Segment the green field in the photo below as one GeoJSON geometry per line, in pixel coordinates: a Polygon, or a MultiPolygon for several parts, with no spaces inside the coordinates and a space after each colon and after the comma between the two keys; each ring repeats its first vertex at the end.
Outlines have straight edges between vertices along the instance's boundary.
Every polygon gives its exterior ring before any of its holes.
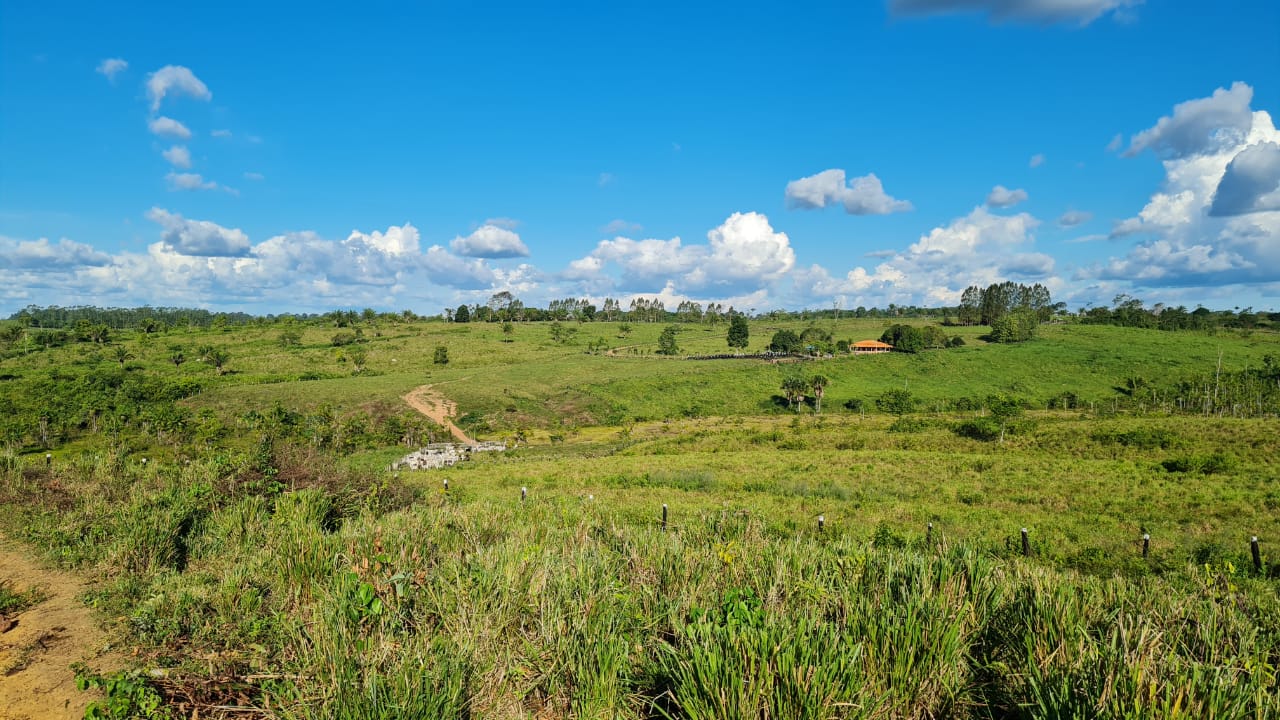
{"type": "MultiPolygon", "coordinates": [[[[171,669],[140,692],[210,708],[237,696],[280,717],[778,718],[805,717],[1267,717],[1280,711],[1280,605],[1273,554],[1280,537],[1280,425],[1267,375],[1280,355],[1280,335],[1269,331],[1170,332],[1068,323],[1044,325],[1029,343],[991,344],[983,327],[946,328],[966,343],[952,349],[787,361],[686,359],[725,351],[725,325],[678,324],[679,356],[655,355],[663,323],[569,323],[573,337],[556,341],[550,324],[386,322],[362,325],[364,368],[355,374],[349,345],[333,346],[340,328],[300,324],[297,344],[282,347],[279,326],[121,335],[110,345],[75,343],[0,360],[7,451],[0,466],[0,531],[101,582],[91,600],[144,669],[171,669]],[[458,404],[457,423],[478,439],[521,440],[518,448],[437,471],[390,473],[388,464],[442,430],[410,412],[399,397],[426,383],[458,404]],[[820,415],[810,397],[793,410],[781,396],[785,378],[828,377],[820,415]],[[899,417],[877,408],[885,392],[906,390],[917,404],[899,417]],[[205,344],[226,349],[225,373],[194,358],[205,344]],[[1016,407],[997,438],[992,411],[1003,400],[1016,407]],[[1263,570],[1255,570],[1248,541],[1260,537],[1263,570]],[[172,388],[168,404],[143,396],[172,388]],[[448,348],[448,364],[432,362],[439,346],[448,348]]],[[[839,340],[877,339],[889,322],[845,319],[817,323],[839,340]]],[[[777,329],[805,330],[809,322],[752,320],[750,353],[763,350],[777,329]]]]}

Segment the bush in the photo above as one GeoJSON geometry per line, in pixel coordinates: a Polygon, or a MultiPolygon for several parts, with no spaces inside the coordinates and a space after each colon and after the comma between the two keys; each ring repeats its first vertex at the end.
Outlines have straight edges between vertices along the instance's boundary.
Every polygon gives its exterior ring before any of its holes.
{"type": "Polygon", "coordinates": [[[1214,474],[1228,472],[1236,466],[1235,457],[1219,451],[1206,455],[1194,455],[1168,459],[1160,463],[1166,471],[1171,472],[1214,474]]]}
{"type": "Polygon", "coordinates": [[[864,400],[860,398],[852,398],[847,400],[843,403],[843,407],[848,410],[854,412],[858,412],[860,413],[864,411],[865,405],[864,400]]]}
{"type": "Polygon", "coordinates": [[[1000,425],[990,418],[979,418],[957,424],[954,428],[954,432],[961,437],[982,441],[992,441],[998,439],[1000,435],[1000,425]]]}
{"type": "Polygon", "coordinates": [[[439,365],[444,365],[449,362],[448,349],[446,346],[437,346],[434,351],[433,358],[433,363],[439,365]]]}
{"type": "Polygon", "coordinates": [[[897,415],[901,415],[913,412],[918,402],[908,390],[890,390],[880,395],[875,402],[877,408],[881,411],[897,415]]]}
{"type": "Polygon", "coordinates": [[[798,352],[801,346],[801,341],[798,335],[794,332],[790,330],[779,330],[774,334],[768,347],[771,352],[791,353],[798,352]]]}
{"type": "Polygon", "coordinates": [[[1178,436],[1171,432],[1163,429],[1149,428],[1141,428],[1125,432],[1095,433],[1092,437],[1094,441],[1104,444],[1115,444],[1142,449],[1167,449],[1177,444],[1179,440],[1178,436]]]}

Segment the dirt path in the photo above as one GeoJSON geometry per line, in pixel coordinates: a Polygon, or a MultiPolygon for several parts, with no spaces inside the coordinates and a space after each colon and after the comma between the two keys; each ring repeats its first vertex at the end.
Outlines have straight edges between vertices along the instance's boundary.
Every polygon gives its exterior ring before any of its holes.
{"type": "Polygon", "coordinates": [[[419,387],[402,397],[407,404],[436,423],[448,429],[459,442],[470,445],[476,443],[453,423],[451,418],[455,416],[457,411],[456,404],[446,398],[430,384],[419,387]]]}
{"type": "Polygon", "coordinates": [[[119,657],[107,652],[107,639],[94,620],[91,610],[77,599],[88,587],[84,580],[72,574],[45,568],[33,561],[31,553],[0,538],[0,580],[6,581],[10,590],[21,592],[33,587],[40,589],[47,599],[8,620],[18,622],[0,635],[0,720],[80,719],[84,716],[85,705],[101,696],[77,690],[71,664],[84,661],[98,671],[118,669],[122,663],[119,657]]]}

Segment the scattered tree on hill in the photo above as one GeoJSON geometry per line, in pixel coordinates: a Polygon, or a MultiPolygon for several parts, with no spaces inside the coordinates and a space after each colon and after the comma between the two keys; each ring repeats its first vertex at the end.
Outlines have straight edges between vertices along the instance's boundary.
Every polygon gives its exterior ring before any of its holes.
{"type": "Polygon", "coordinates": [[[810,379],[809,384],[812,389],[815,400],[815,413],[820,414],[821,410],[822,400],[825,392],[825,388],[830,382],[828,378],[818,373],[810,379]]]}
{"type": "Polygon", "coordinates": [[[353,366],[354,373],[358,374],[362,372],[365,366],[368,356],[367,351],[363,346],[355,345],[347,349],[345,353],[348,360],[350,360],[353,366]]]}
{"type": "Polygon", "coordinates": [[[671,356],[679,353],[676,338],[677,328],[673,325],[669,325],[662,331],[658,341],[658,354],[671,356]]]}
{"type": "Polygon", "coordinates": [[[279,333],[278,340],[280,346],[286,349],[297,347],[301,344],[301,339],[302,335],[298,330],[289,329],[279,333]]]}
{"type": "Polygon", "coordinates": [[[514,325],[509,321],[504,321],[502,325],[502,330],[504,337],[502,342],[511,342],[514,331],[514,325]]]}
{"type": "Polygon", "coordinates": [[[439,365],[445,365],[449,363],[448,349],[446,346],[440,345],[435,348],[433,356],[433,363],[439,365]]]}
{"type": "Polygon", "coordinates": [[[782,381],[781,388],[790,408],[797,408],[796,403],[802,401],[809,385],[802,378],[795,376],[789,376],[782,381]]]}
{"type": "Polygon", "coordinates": [[[214,365],[218,375],[223,375],[226,370],[225,365],[230,359],[230,353],[224,349],[220,348],[211,348],[204,356],[207,361],[214,365]]]}
{"type": "Polygon", "coordinates": [[[732,348],[743,349],[747,348],[749,343],[749,327],[745,317],[735,314],[732,319],[729,326],[727,338],[728,346],[732,348]]]}
{"type": "Polygon", "coordinates": [[[999,442],[1003,443],[1007,426],[1009,422],[1023,415],[1023,408],[1021,402],[1015,398],[1007,396],[992,396],[988,398],[986,403],[992,417],[999,425],[999,442]]]}
{"type": "Polygon", "coordinates": [[[1035,312],[1025,309],[1020,309],[1003,315],[992,323],[991,339],[995,342],[1002,343],[1011,343],[1022,342],[1033,338],[1039,322],[1035,312]]]}
{"type": "Polygon", "coordinates": [[[633,330],[633,327],[628,323],[624,322],[619,325],[618,330],[618,334],[620,338],[625,338],[629,336],[633,330]]]}
{"type": "Polygon", "coordinates": [[[1058,306],[1053,305],[1049,291],[1045,286],[1038,284],[1028,286],[1007,281],[1003,283],[993,284],[984,289],[972,285],[962,293],[960,305],[958,309],[958,321],[965,325],[978,324],[992,325],[1004,315],[1020,309],[1033,311],[1038,321],[1047,321],[1058,306]]]}
{"type": "Polygon", "coordinates": [[[179,368],[186,360],[184,352],[181,348],[173,348],[169,357],[169,361],[175,365],[175,368],[179,368]]]}
{"type": "Polygon", "coordinates": [[[135,358],[134,355],[128,351],[128,349],[121,345],[113,346],[112,358],[119,363],[121,368],[124,368],[127,361],[135,358]]]}
{"type": "Polygon", "coordinates": [[[786,353],[794,353],[800,351],[801,343],[799,336],[793,331],[785,329],[775,332],[768,347],[771,352],[786,353]]]}
{"type": "Polygon", "coordinates": [[[901,389],[887,391],[879,396],[875,402],[877,408],[883,412],[887,412],[899,416],[913,412],[918,402],[908,390],[901,389]]]}
{"type": "Polygon", "coordinates": [[[894,350],[898,352],[917,353],[925,349],[926,345],[924,333],[918,327],[902,324],[895,324],[886,330],[880,338],[880,342],[886,343],[893,346],[894,350]]]}
{"type": "Polygon", "coordinates": [[[459,323],[470,323],[471,315],[470,309],[465,304],[461,304],[454,312],[453,317],[453,321],[459,323]]]}
{"type": "Polygon", "coordinates": [[[817,353],[830,353],[833,348],[832,343],[832,335],[827,329],[812,325],[803,330],[799,337],[801,349],[817,353]]]}

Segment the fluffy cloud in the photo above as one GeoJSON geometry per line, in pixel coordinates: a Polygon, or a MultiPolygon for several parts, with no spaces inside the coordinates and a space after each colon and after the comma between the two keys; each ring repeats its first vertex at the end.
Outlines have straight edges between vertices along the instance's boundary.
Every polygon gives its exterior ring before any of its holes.
{"type": "Polygon", "coordinates": [[[1280,279],[1280,161],[1280,137],[1268,112],[1245,110],[1250,116],[1242,120],[1238,105],[1241,99],[1252,97],[1252,88],[1238,83],[1229,91],[1219,89],[1209,97],[1183,102],[1152,128],[1135,137],[1134,147],[1152,149],[1163,157],[1164,182],[1137,215],[1117,222],[1112,231],[1112,238],[1141,234],[1142,240],[1124,255],[1082,270],[1078,279],[1126,282],[1132,287],[1200,287],[1208,291],[1228,285],[1274,286],[1280,279]]]}
{"type": "Polygon", "coordinates": [[[818,265],[796,273],[794,284],[800,302],[809,304],[839,296],[852,304],[882,304],[886,302],[941,304],[956,304],[964,288],[972,284],[985,285],[1010,279],[1044,282],[1052,288],[1060,286],[1060,281],[1051,277],[1055,264],[1051,256],[1031,251],[1035,239],[1032,233],[1040,221],[1026,213],[1009,216],[995,214],[981,205],[967,215],[930,231],[904,250],[882,255],[885,259],[872,270],[857,266],[840,278],[833,277],[818,265]]]}
{"type": "Polygon", "coordinates": [[[1262,142],[1247,146],[1236,155],[1227,166],[1215,193],[1209,212],[1210,216],[1231,216],[1259,212],[1280,210],[1280,142],[1262,142]]]}
{"type": "Polygon", "coordinates": [[[784,190],[787,206],[794,209],[818,209],[837,204],[843,205],[847,213],[857,215],[879,215],[912,210],[911,202],[898,200],[885,193],[881,182],[875,174],[854,178],[846,184],[846,172],[840,169],[829,169],[814,175],[789,182],[784,190]]]}
{"type": "Polygon", "coordinates": [[[988,207],[995,208],[1006,208],[1028,200],[1028,193],[1022,189],[1017,189],[1011,190],[1001,185],[996,185],[988,195],[985,202],[988,207]]]}
{"type": "Polygon", "coordinates": [[[146,215],[148,219],[160,225],[162,229],[161,241],[168,248],[181,255],[224,257],[234,257],[246,255],[251,247],[248,236],[239,229],[228,229],[210,221],[185,219],[180,215],[154,206],[146,215]]]}
{"type": "Polygon", "coordinates": [[[204,83],[198,79],[190,69],[182,66],[168,65],[149,75],[146,84],[148,96],[151,102],[151,112],[156,112],[165,97],[171,95],[185,95],[200,100],[208,101],[212,98],[212,94],[204,83]]]}
{"type": "Polygon", "coordinates": [[[162,152],[164,159],[176,167],[186,169],[191,167],[191,159],[189,151],[185,146],[179,145],[175,145],[162,152]]]}
{"type": "Polygon", "coordinates": [[[0,236],[0,267],[8,267],[39,270],[44,269],[56,269],[102,265],[110,263],[110,256],[95,249],[91,246],[64,238],[53,244],[46,238],[41,238],[35,241],[19,241],[0,236]]]}
{"type": "MultiPolygon", "coordinates": [[[[213,181],[206,181],[199,173],[180,173],[170,172],[165,177],[169,190],[174,191],[221,190],[237,196],[239,192],[234,188],[223,186],[213,181]]],[[[169,153],[164,153],[167,160],[169,153]]]]}
{"type": "Polygon", "coordinates": [[[1119,14],[1127,8],[1140,4],[1143,0],[890,0],[889,7],[893,14],[907,16],[918,16],[973,12],[987,14],[994,22],[1015,21],[1045,24],[1060,23],[1075,23],[1086,25],[1107,13],[1119,14]]]}
{"type": "Polygon", "coordinates": [[[680,238],[635,240],[623,237],[600,241],[591,254],[572,262],[559,276],[593,292],[605,293],[615,289],[637,292],[652,292],[652,288],[670,283],[679,293],[712,293],[722,296],[753,291],[782,279],[795,265],[795,254],[787,234],[773,230],[766,215],[751,212],[733,214],[720,225],[707,233],[708,243],[704,245],[685,245],[680,238]],[[607,273],[612,266],[619,270],[616,280],[607,273]]]}
{"type": "Polygon", "coordinates": [[[124,59],[118,58],[103,59],[95,69],[96,72],[104,75],[113,83],[117,74],[127,69],[128,63],[124,59]]]}
{"type": "Polygon", "coordinates": [[[1066,228],[1075,227],[1088,222],[1093,219],[1093,214],[1087,211],[1069,210],[1059,217],[1058,222],[1059,226],[1066,228]]]}
{"type": "Polygon", "coordinates": [[[282,308],[316,310],[355,306],[423,308],[453,306],[464,299],[478,302],[501,288],[529,297],[544,279],[537,269],[525,264],[510,270],[492,270],[483,259],[462,258],[437,245],[421,253],[419,232],[413,225],[391,226],[382,231],[352,231],[346,239],[330,240],[310,231],[283,233],[253,246],[244,232],[207,221],[195,221],[155,207],[146,216],[161,227],[161,238],[141,253],[126,251],[111,255],[68,240],[26,242],[0,237],[0,300],[15,303],[171,304],[201,306],[213,301],[226,308],[257,308],[259,312],[280,312],[282,308]]]}
{"type": "Polygon", "coordinates": [[[190,139],[192,135],[191,131],[184,125],[180,122],[169,117],[162,116],[149,119],[148,126],[150,132],[156,135],[171,137],[183,140],[190,139]]]}
{"type": "Polygon", "coordinates": [[[1124,156],[1133,157],[1147,148],[1166,158],[1183,158],[1198,154],[1213,153],[1238,145],[1251,129],[1253,116],[1250,106],[1254,90],[1244,82],[1235,82],[1229,90],[1218,88],[1210,97],[1191,100],[1176,105],[1171,116],[1161,117],[1154,126],[1134,135],[1124,156]]]}
{"type": "Polygon", "coordinates": [[[509,229],[491,224],[485,224],[466,237],[456,237],[450,245],[453,252],[462,256],[482,258],[501,258],[524,257],[529,256],[529,250],[516,233],[509,229]]]}

